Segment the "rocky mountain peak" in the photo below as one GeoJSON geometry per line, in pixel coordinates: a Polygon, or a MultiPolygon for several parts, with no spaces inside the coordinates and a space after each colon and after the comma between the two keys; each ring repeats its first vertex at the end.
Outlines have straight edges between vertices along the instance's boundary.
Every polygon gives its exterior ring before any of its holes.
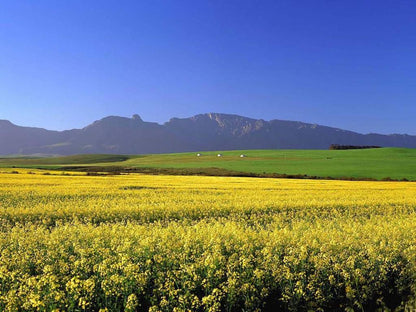
{"type": "Polygon", "coordinates": [[[242,149],[327,149],[331,144],[350,145],[371,145],[395,147],[407,147],[416,148],[416,136],[402,135],[396,135],[362,134],[319,125],[293,121],[256,119],[230,114],[208,113],[186,118],[173,118],[162,125],[155,123],[143,121],[141,117],[136,114],[130,117],[109,116],[99,120],[80,130],[75,129],[70,131],[51,131],[38,128],[20,127],[6,120],[0,120],[0,154],[31,154],[35,153],[68,155],[72,154],[93,153],[113,153],[124,154],[161,153],[195,151],[242,149]]]}
{"type": "Polygon", "coordinates": [[[132,117],[133,120],[137,122],[143,122],[142,117],[141,119],[140,115],[136,114],[135,113],[132,117]]]}

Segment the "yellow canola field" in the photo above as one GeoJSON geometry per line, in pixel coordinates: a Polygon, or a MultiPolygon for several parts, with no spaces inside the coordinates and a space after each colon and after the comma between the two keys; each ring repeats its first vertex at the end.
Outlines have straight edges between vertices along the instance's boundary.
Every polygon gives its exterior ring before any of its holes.
{"type": "Polygon", "coordinates": [[[0,311],[344,311],[376,311],[411,310],[415,293],[416,263],[416,182],[360,182],[342,181],[133,175],[107,176],[80,176],[55,173],[46,176],[43,172],[17,169],[18,173],[4,172],[0,174],[0,311]]]}

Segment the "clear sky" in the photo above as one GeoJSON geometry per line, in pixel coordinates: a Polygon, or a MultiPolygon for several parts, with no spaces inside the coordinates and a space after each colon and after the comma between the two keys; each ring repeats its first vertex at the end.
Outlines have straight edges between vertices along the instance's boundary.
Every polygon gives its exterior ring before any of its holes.
{"type": "Polygon", "coordinates": [[[50,0],[1,0],[0,5],[0,119],[7,119],[19,125],[38,126],[59,130],[82,127],[107,115],[130,116],[137,113],[146,121],[164,122],[173,117],[187,117],[200,113],[212,112],[233,113],[255,118],[296,120],[333,126],[361,132],[400,133],[416,134],[416,1],[385,0],[351,1],[290,0],[286,1],[202,0],[95,1],[75,0],[64,1],[50,0]]]}

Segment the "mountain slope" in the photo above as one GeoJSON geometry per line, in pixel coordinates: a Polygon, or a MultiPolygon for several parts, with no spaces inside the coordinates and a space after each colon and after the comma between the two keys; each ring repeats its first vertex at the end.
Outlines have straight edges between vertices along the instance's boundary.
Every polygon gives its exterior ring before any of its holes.
{"type": "Polygon", "coordinates": [[[162,125],[143,121],[137,114],[130,118],[110,116],[94,122],[84,128],[65,131],[52,131],[39,128],[21,127],[4,120],[0,120],[0,154],[61,154],[61,155],[102,153],[119,154],[139,154],[218,150],[247,149],[327,149],[330,144],[355,145],[376,145],[390,147],[405,147],[416,148],[416,136],[393,134],[395,135],[363,134],[319,125],[293,121],[277,120],[266,121],[253,119],[236,115],[209,113],[197,115],[189,118],[174,118],[162,125]]]}
{"type": "Polygon", "coordinates": [[[71,136],[70,131],[64,131],[60,132],[47,130],[39,128],[17,126],[6,120],[0,120],[0,154],[24,154],[26,150],[34,149],[43,146],[53,144],[57,142],[65,142],[71,136]]]}

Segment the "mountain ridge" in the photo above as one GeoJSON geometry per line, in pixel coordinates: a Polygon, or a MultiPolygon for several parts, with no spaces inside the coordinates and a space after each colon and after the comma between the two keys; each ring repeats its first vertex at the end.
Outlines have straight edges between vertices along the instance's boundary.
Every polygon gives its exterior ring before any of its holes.
{"type": "Polygon", "coordinates": [[[250,149],[327,149],[331,144],[352,145],[375,145],[387,147],[403,147],[416,148],[416,136],[405,134],[391,134],[387,135],[374,133],[365,134],[333,127],[297,121],[274,119],[267,121],[263,119],[256,119],[233,114],[210,113],[196,115],[186,118],[173,118],[162,124],[144,121],[137,113],[131,117],[107,116],[79,129],[58,131],[41,128],[18,126],[7,120],[0,120],[0,154],[6,155],[11,154],[54,154],[61,155],[106,153],[123,154],[143,154],[185,152],[215,150],[250,149]]]}

